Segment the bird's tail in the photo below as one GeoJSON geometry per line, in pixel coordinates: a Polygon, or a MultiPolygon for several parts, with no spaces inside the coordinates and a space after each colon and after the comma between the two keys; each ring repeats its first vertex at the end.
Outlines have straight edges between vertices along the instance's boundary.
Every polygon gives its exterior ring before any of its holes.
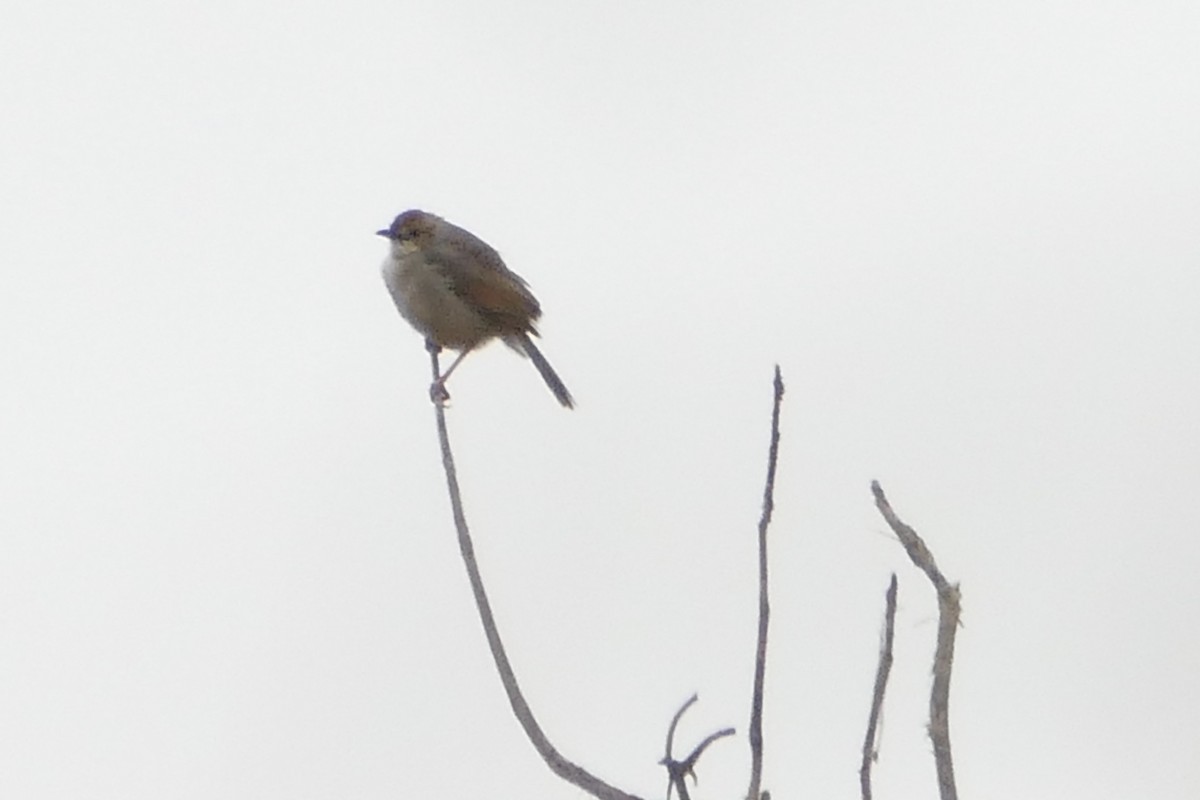
{"type": "Polygon", "coordinates": [[[527,333],[523,333],[513,338],[520,349],[529,357],[540,374],[559,402],[566,408],[574,408],[574,399],[560,378],[527,333]]]}

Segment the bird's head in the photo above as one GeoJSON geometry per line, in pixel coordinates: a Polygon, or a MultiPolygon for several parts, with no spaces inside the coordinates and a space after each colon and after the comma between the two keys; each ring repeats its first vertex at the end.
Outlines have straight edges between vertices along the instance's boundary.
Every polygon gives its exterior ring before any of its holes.
{"type": "Polygon", "coordinates": [[[416,248],[425,239],[432,237],[442,220],[435,215],[417,209],[413,209],[404,212],[397,216],[388,228],[377,231],[377,235],[382,236],[396,243],[416,248]]]}

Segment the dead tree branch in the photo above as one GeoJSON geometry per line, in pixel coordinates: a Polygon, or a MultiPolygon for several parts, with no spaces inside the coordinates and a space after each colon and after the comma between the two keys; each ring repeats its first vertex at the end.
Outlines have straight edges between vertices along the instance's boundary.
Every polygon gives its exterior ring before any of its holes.
{"type": "Polygon", "coordinates": [[[774,393],[768,461],[761,516],[758,527],[759,597],[759,612],[751,713],[749,727],[749,738],[751,750],[751,775],[746,798],[750,800],[759,800],[763,755],[762,718],[767,643],[769,620],[767,534],[774,507],[774,487],[778,458],[781,407],[784,391],[780,368],[775,365],[773,386],[774,393]]]}
{"type": "Polygon", "coordinates": [[[672,756],[675,731],[682,716],[698,699],[698,695],[693,694],[674,715],[668,730],[664,757],[659,763],[667,768],[668,774],[668,782],[667,799],[670,800],[672,789],[678,794],[679,800],[691,800],[685,778],[690,775],[695,782],[696,780],[694,769],[699,758],[709,745],[721,738],[733,735],[736,731],[732,728],[726,728],[711,734],[701,741],[683,761],[676,761],[672,756]]]}
{"type": "MultiPolygon", "coordinates": [[[[522,728],[539,754],[555,774],[601,800],[641,800],[608,784],[562,756],[550,742],[538,724],[520,689],[502,642],[484,587],[462,505],[456,470],[449,442],[444,409],[435,397],[435,415],[443,462],[460,549],[491,653],[512,709],[522,728]]],[[[438,347],[429,347],[434,382],[441,375],[438,361],[438,347]]]]}
{"type": "Polygon", "coordinates": [[[937,592],[939,608],[939,622],[933,672],[933,683],[931,692],[929,733],[933,746],[941,800],[957,800],[949,732],[949,690],[954,652],[954,644],[961,614],[960,593],[958,585],[949,583],[937,566],[932,554],[915,531],[897,517],[878,482],[873,480],[871,487],[878,510],[900,540],[913,563],[925,573],[937,592]]]}
{"type": "Polygon", "coordinates": [[[897,577],[893,572],[886,594],[885,620],[868,724],[863,746],[860,773],[861,795],[863,800],[871,800],[871,773],[872,765],[877,759],[878,726],[890,671],[893,661],[894,626],[897,602],[897,577]]]}

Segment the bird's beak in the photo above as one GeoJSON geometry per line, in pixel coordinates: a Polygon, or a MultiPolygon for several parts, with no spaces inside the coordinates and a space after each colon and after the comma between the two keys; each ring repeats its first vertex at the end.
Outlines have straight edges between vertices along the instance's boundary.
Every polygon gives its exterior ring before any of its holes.
{"type": "Polygon", "coordinates": [[[381,236],[387,238],[391,238],[391,233],[390,229],[383,229],[376,232],[376,235],[381,236]]]}

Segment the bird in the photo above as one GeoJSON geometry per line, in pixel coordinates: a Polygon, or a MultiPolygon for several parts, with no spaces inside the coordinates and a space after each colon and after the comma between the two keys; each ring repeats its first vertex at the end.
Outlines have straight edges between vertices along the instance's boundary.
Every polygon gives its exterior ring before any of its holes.
{"type": "Polygon", "coordinates": [[[390,250],[381,267],[385,283],[401,316],[424,337],[429,349],[447,348],[460,351],[453,363],[431,386],[431,397],[440,404],[449,398],[444,383],[468,354],[496,337],[532,362],[562,407],[574,408],[574,398],[531,338],[538,335],[535,324],[541,315],[541,306],[523,279],[508,268],[496,250],[475,235],[434,214],[413,208],[398,215],[389,227],[375,232],[390,241],[390,250]]]}

